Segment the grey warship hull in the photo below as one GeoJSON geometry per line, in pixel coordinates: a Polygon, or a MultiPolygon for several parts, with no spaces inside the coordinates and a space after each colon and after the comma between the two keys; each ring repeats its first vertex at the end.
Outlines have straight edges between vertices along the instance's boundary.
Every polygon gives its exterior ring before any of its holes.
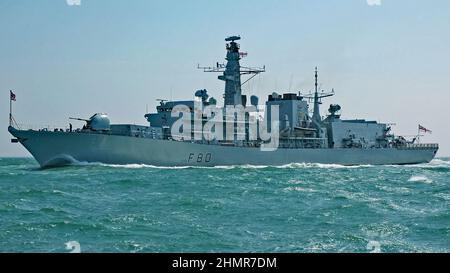
{"type": "Polygon", "coordinates": [[[125,136],[68,132],[54,132],[23,130],[18,130],[10,127],[9,131],[34,157],[42,167],[47,167],[67,165],[76,162],[99,162],[109,164],[142,164],[158,166],[199,166],[260,165],[278,166],[293,163],[313,163],[351,165],[377,165],[426,163],[433,159],[438,149],[435,145],[417,145],[413,147],[393,148],[375,148],[295,149],[278,149],[274,151],[262,151],[258,148],[242,147],[231,147],[216,145],[208,145],[185,142],[140,138],[125,136]]]}

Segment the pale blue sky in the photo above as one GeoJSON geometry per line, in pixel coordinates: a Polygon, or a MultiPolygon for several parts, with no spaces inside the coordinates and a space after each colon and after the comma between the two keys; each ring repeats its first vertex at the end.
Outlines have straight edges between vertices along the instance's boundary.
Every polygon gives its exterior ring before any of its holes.
{"type": "Polygon", "coordinates": [[[65,0],[0,0],[0,90],[3,98],[0,104],[0,156],[22,156],[28,154],[20,145],[10,144],[10,137],[7,132],[9,89],[14,89],[17,95],[14,114],[19,123],[48,125],[67,125],[69,116],[87,117],[96,112],[107,112],[113,122],[147,124],[144,118],[146,103],[152,111],[158,98],[191,99],[195,90],[204,88],[221,101],[223,85],[214,74],[203,73],[196,69],[197,64],[209,65],[223,60],[225,55],[224,38],[229,35],[242,35],[241,46],[249,55],[242,64],[259,66],[266,65],[268,71],[246,86],[245,94],[254,93],[265,99],[270,92],[307,91],[313,89],[313,70],[316,65],[320,68],[320,81],[324,88],[335,88],[337,95],[324,103],[323,115],[329,103],[339,103],[343,109],[343,117],[375,119],[382,122],[396,122],[395,132],[408,135],[415,134],[419,123],[434,131],[422,141],[441,143],[440,155],[450,155],[450,91],[450,0],[383,0],[381,5],[369,6],[365,0],[279,1],[272,0],[222,1],[200,0],[159,1],[143,0],[81,0],[81,6],[68,6],[65,0]]]}

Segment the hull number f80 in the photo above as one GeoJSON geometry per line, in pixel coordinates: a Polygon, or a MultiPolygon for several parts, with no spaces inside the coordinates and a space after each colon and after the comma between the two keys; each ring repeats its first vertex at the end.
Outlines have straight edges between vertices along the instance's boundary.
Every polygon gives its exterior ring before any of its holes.
{"type": "Polygon", "coordinates": [[[196,162],[197,163],[207,163],[211,162],[212,157],[211,153],[190,153],[188,159],[188,163],[196,162]]]}

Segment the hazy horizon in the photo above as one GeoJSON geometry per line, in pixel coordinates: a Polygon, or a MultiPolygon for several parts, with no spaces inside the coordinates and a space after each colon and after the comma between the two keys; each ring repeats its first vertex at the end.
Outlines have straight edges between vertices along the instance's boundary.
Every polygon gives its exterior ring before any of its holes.
{"type": "MultiPolygon", "coordinates": [[[[241,49],[249,55],[241,61],[244,66],[266,66],[267,72],[257,77],[244,87],[243,94],[258,94],[261,103],[273,92],[308,92],[314,88],[314,67],[319,66],[319,81],[323,89],[336,91],[336,96],[324,101],[321,112],[325,116],[329,103],[341,104],[343,119],[361,118],[396,124],[393,128],[396,134],[416,135],[418,123],[433,131],[422,138],[422,142],[440,143],[439,157],[450,156],[450,129],[448,125],[450,95],[448,91],[450,80],[450,2],[442,0],[433,1],[379,0],[282,1],[264,0],[225,2],[199,1],[154,1],[30,0],[2,0],[0,4],[0,126],[0,157],[21,157],[30,155],[21,145],[10,143],[11,136],[7,131],[9,107],[9,90],[13,89],[18,99],[14,104],[14,116],[19,124],[67,126],[71,116],[86,118],[97,112],[107,112],[113,123],[147,124],[144,116],[147,104],[149,111],[154,111],[159,99],[192,99],[196,90],[205,89],[222,104],[223,82],[217,80],[217,74],[201,72],[196,65],[212,65],[225,59],[225,36],[241,35],[241,49]]],[[[76,128],[82,123],[72,122],[76,128]]]]}

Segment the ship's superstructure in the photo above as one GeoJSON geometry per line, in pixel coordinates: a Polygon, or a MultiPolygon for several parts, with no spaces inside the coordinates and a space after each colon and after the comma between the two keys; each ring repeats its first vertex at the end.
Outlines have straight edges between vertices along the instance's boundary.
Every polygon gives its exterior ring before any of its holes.
{"type": "MultiPolygon", "coordinates": [[[[338,105],[330,105],[329,114],[324,120],[321,116],[320,111],[321,99],[334,95],[334,90],[327,92],[318,89],[318,71],[316,67],[315,74],[315,90],[313,94],[287,93],[281,95],[273,92],[265,103],[266,117],[261,123],[268,126],[268,130],[272,130],[272,115],[271,106],[277,106],[279,110],[277,114],[279,127],[279,148],[386,148],[396,145],[393,135],[389,134],[390,128],[385,124],[381,124],[374,121],[356,120],[341,120],[339,112],[342,108],[338,105]],[[311,116],[308,101],[312,101],[313,109],[311,116]]],[[[265,71],[265,68],[250,68],[240,66],[240,60],[244,53],[239,51],[240,47],[236,41],[241,37],[233,36],[226,39],[229,43],[227,45],[226,65],[217,63],[216,67],[201,67],[206,72],[216,72],[223,73],[218,78],[225,81],[224,106],[233,106],[240,105],[247,108],[247,95],[242,95],[241,75],[251,74],[256,75],[265,71]]],[[[189,101],[161,101],[161,105],[157,107],[157,112],[145,115],[152,129],[165,139],[172,139],[169,128],[180,118],[172,116],[172,110],[178,105],[185,105],[191,110],[192,120],[195,120],[195,100],[189,101]]],[[[206,106],[216,105],[216,100],[208,96],[207,90],[200,90],[195,93],[199,110],[206,106]]],[[[259,146],[262,140],[258,138],[245,142],[250,146],[259,146]]],[[[251,96],[251,106],[257,106],[259,99],[255,96],[251,96]]],[[[243,143],[233,139],[230,144],[242,147],[243,143]]],[[[191,135],[194,136],[195,126],[191,125],[191,135]]],[[[252,122],[249,118],[243,120],[244,124],[252,122]]],[[[227,116],[225,107],[221,109],[223,115],[227,116]]],[[[195,140],[200,143],[205,143],[204,138],[195,140]]],[[[223,119],[222,127],[226,127],[227,120],[223,119]]],[[[219,142],[208,141],[208,144],[219,144],[219,142]]],[[[247,129],[245,139],[249,138],[247,129]]],[[[203,119],[202,128],[207,119],[203,119]]]]}
{"type": "Polygon", "coordinates": [[[74,161],[102,162],[119,164],[138,163],[157,165],[198,165],[205,166],[246,164],[267,165],[279,165],[300,162],[335,163],[348,165],[361,164],[410,164],[428,162],[434,157],[438,149],[438,144],[416,144],[416,138],[410,141],[400,136],[394,136],[389,125],[360,119],[346,120],[342,119],[340,114],[341,106],[336,104],[329,105],[327,117],[321,117],[320,106],[324,98],[334,95],[334,90],[327,92],[319,89],[317,67],[315,71],[315,88],[313,93],[271,93],[263,106],[259,106],[259,97],[242,95],[242,86],[255,76],[265,71],[265,67],[257,68],[241,66],[240,61],[247,54],[240,51],[239,36],[233,36],[226,39],[226,64],[217,63],[212,67],[198,67],[205,71],[219,73],[218,79],[225,82],[224,97],[224,106],[218,106],[217,100],[209,96],[206,89],[196,91],[194,100],[174,101],[161,100],[156,112],[144,115],[150,126],[140,126],[128,124],[120,125],[110,124],[108,117],[104,114],[97,114],[86,120],[82,129],[54,130],[21,130],[10,125],[9,131],[16,137],[15,141],[22,143],[33,155],[42,166],[65,164],[74,161]],[[271,151],[261,149],[272,142],[271,151]],[[243,81],[242,75],[247,75],[248,79],[243,81]]]}

